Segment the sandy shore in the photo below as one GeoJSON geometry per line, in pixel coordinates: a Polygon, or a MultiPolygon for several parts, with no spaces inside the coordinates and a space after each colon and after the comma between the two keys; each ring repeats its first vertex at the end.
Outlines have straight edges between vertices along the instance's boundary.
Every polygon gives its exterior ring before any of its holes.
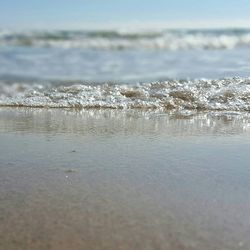
{"type": "Polygon", "coordinates": [[[0,108],[0,250],[31,250],[42,249],[65,250],[71,249],[78,250],[136,250],[219,249],[250,249],[250,174],[249,170],[250,160],[249,155],[250,137],[249,116],[242,114],[192,114],[185,116],[136,111],[90,110],[84,111],[49,109],[26,109],[0,108]]]}

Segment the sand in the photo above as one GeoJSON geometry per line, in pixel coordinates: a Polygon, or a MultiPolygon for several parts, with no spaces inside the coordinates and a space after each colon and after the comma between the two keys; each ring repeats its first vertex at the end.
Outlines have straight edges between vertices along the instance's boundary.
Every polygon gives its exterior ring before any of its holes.
{"type": "Polygon", "coordinates": [[[245,114],[206,113],[178,115],[141,111],[92,110],[28,109],[0,108],[0,250],[68,249],[80,250],[136,250],[219,249],[250,249],[250,188],[249,155],[250,137],[249,116],[245,114]]]}

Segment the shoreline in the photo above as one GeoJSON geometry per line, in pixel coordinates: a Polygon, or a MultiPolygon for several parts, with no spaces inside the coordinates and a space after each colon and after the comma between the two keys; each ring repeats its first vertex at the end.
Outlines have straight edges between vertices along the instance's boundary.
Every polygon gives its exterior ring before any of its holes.
{"type": "Polygon", "coordinates": [[[245,113],[222,113],[218,112],[194,113],[186,115],[138,111],[104,110],[84,110],[12,108],[0,107],[0,139],[2,147],[0,154],[0,209],[1,213],[0,234],[0,249],[77,249],[99,249],[103,250],[122,249],[169,249],[173,250],[184,249],[250,249],[249,235],[250,222],[248,212],[250,207],[249,190],[249,150],[250,138],[249,115],[245,113]]]}

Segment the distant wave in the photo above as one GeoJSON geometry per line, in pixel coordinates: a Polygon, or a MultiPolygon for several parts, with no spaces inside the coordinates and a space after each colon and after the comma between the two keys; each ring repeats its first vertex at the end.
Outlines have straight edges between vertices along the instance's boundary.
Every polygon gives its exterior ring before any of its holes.
{"type": "Polygon", "coordinates": [[[0,106],[27,107],[62,108],[77,108],[82,109],[86,108],[103,109],[147,109],[170,110],[211,110],[218,111],[222,110],[227,111],[250,111],[250,78],[233,78],[231,79],[209,80],[204,79],[189,81],[183,81],[171,80],[162,82],[158,82],[130,85],[103,84],[99,85],[82,85],[62,86],[56,87],[36,85],[28,85],[17,83],[8,84],[3,82],[0,83],[0,106]]]}
{"type": "Polygon", "coordinates": [[[250,30],[246,29],[224,29],[220,30],[174,30],[152,31],[142,32],[144,31],[121,31],[117,30],[103,31],[41,31],[19,32],[12,32],[8,30],[0,30],[0,46],[15,46],[38,47],[78,48],[93,49],[118,50],[127,49],[147,49],[155,50],[159,49],[172,50],[203,49],[230,49],[241,46],[250,47],[250,30]]]}

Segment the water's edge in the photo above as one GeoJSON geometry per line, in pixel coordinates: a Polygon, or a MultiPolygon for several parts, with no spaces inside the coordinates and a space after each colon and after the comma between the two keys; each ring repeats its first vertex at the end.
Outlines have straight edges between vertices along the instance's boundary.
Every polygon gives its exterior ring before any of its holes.
{"type": "Polygon", "coordinates": [[[101,84],[93,85],[77,84],[69,86],[54,86],[50,84],[44,85],[36,84],[12,83],[0,82],[0,106],[25,107],[54,108],[72,108],[121,109],[136,109],[171,110],[181,111],[186,110],[219,111],[241,111],[246,112],[250,111],[250,78],[231,78],[227,79],[210,80],[204,79],[190,81],[186,80],[172,80],[161,82],[156,82],[141,84],[118,85],[114,84],[101,84]]]}

